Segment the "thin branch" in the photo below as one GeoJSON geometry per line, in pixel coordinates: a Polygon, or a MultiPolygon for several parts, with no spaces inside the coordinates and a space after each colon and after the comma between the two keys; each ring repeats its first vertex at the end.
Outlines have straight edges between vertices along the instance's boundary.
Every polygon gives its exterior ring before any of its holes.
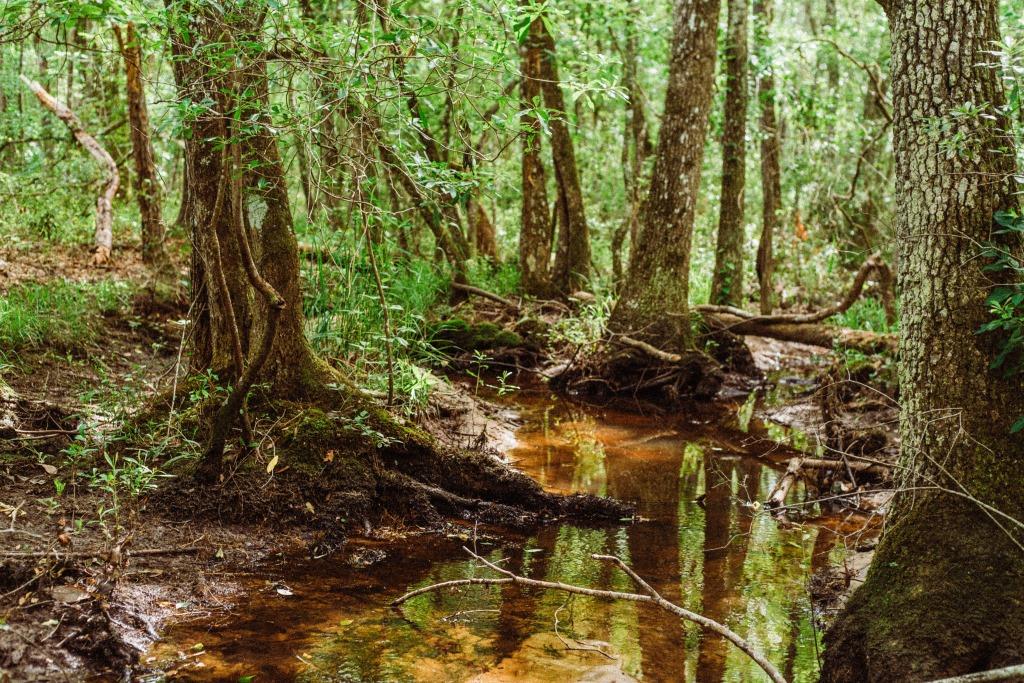
{"type": "Polygon", "coordinates": [[[558,582],[541,581],[520,576],[485,559],[465,546],[464,551],[490,569],[504,576],[504,578],[475,578],[444,582],[421,588],[403,595],[390,604],[395,608],[415,596],[447,587],[472,584],[489,585],[513,583],[538,588],[549,589],[598,598],[651,603],[683,619],[697,624],[729,640],[758,664],[768,675],[774,683],[787,683],[777,668],[740,636],[722,624],[678,606],[664,599],[646,582],[630,569],[618,558],[612,556],[594,555],[595,559],[612,561],[630,576],[646,594],[594,589],[558,582]]]}

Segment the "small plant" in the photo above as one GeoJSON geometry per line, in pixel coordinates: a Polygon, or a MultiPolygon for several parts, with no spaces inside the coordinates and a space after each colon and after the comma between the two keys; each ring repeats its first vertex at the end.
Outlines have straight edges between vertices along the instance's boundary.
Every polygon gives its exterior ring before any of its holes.
{"type": "MultiPolygon", "coordinates": [[[[1024,266],[1009,250],[994,242],[989,242],[983,246],[982,255],[991,261],[983,270],[996,274],[1001,283],[994,287],[986,300],[993,319],[979,327],[978,334],[995,333],[1000,335],[999,352],[989,365],[993,369],[1002,371],[1006,378],[1024,374],[1024,266]]],[[[1024,238],[1024,217],[1014,210],[997,212],[994,219],[999,227],[993,235],[1009,237],[1007,243],[1024,238]]],[[[1011,434],[1024,430],[1024,415],[1011,426],[1011,434]]]]}

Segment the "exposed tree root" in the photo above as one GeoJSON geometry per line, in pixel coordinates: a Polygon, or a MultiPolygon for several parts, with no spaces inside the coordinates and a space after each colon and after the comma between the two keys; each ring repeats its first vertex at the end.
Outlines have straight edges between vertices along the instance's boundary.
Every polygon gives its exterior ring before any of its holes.
{"type": "Polygon", "coordinates": [[[575,361],[552,381],[552,386],[561,391],[577,394],[596,399],[621,398],[643,399],[674,404],[687,399],[714,396],[722,382],[721,366],[711,357],[697,350],[680,354],[665,352],[647,343],[627,337],[616,337],[595,354],[575,361]],[[620,349],[614,347],[621,342],[620,349]]]}
{"type": "MultiPolygon", "coordinates": [[[[319,551],[339,545],[351,528],[380,524],[412,524],[436,528],[448,517],[523,528],[553,518],[618,520],[632,516],[632,509],[624,503],[588,495],[564,496],[547,493],[530,477],[513,469],[492,452],[462,450],[446,446],[419,429],[402,422],[347,389],[327,393],[316,405],[254,400],[254,423],[275,425],[258,436],[263,440],[262,455],[242,456],[240,451],[228,451],[224,480],[207,486],[186,475],[155,495],[154,504],[167,511],[186,510],[191,518],[206,516],[228,521],[257,520],[300,525],[317,531],[319,551]]],[[[204,423],[193,408],[195,426],[204,423]]]]}

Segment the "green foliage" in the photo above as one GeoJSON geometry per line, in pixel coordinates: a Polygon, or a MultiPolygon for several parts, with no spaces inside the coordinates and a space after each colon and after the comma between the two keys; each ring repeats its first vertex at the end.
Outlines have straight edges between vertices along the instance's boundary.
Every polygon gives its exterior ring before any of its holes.
{"type": "Polygon", "coordinates": [[[54,281],[43,284],[24,284],[11,289],[0,300],[0,345],[7,353],[28,347],[45,345],[51,348],[76,351],[96,342],[101,330],[96,317],[122,310],[127,307],[132,290],[131,284],[122,281],[103,280],[92,283],[77,283],[66,281],[54,281]]]}
{"type": "MultiPolygon", "coordinates": [[[[1007,244],[1019,244],[1024,237],[1024,218],[1016,210],[996,212],[995,220],[999,228],[993,232],[997,240],[984,245],[982,253],[990,262],[983,270],[994,274],[999,284],[994,286],[986,299],[992,319],[981,326],[978,333],[997,333],[999,337],[999,352],[991,362],[991,368],[1000,370],[1008,377],[1024,373],[1024,266],[1007,244]]],[[[1024,423],[1018,421],[1015,430],[1024,429],[1024,423]]]]}
{"type": "Polygon", "coordinates": [[[891,324],[887,322],[884,306],[876,297],[861,297],[849,309],[831,318],[831,322],[839,326],[879,333],[895,333],[898,329],[898,323],[891,324]]]}

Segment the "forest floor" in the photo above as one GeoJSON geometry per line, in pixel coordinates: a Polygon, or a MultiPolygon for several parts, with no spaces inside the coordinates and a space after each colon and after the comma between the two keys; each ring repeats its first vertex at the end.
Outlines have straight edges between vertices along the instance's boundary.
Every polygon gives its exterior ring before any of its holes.
{"type": "MultiPolygon", "coordinates": [[[[85,329],[66,328],[9,353],[0,369],[11,391],[0,396],[0,680],[79,680],[84,673],[117,675],[158,637],[163,624],[197,618],[228,607],[240,589],[235,577],[253,574],[269,558],[315,553],[317,529],[262,520],[247,524],[224,523],[211,516],[195,517],[190,509],[150,503],[165,480],[159,471],[90,463],[86,441],[75,437],[88,430],[93,440],[114,432],[120,421],[168,382],[179,362],[187,307],[173,298],[135,290],[119,305],[96,311],[73,297],[66,315],[93,316],[85,329]],[[122,492],[133,484],[117,478],[146,478],[133,497],[122,492]]],[[[828,353],[801,345],[753,338],[749,340],[759,369],[768,378],[761,390],[782,396],[757,407],[759,415],[809,440],[826,443],[836,437],[825,427],[830,420],[845,423],[845,433],[892,423],[878,391],[845,390],[837,399],[852,410],[831,417],[817,390],[828,353]]],[[[435,391],[417,423],[431,434],[454,445],[503,452],[514,442],[514,412],[477,399],[454,383],[435,391]]],[[[119,250],[107,269],[88,268],[85,249],[52,250],[41,256],[23,251],[0,251],[0,296],[32,284],[141,282],[145,271],[135,250],[119,250]]],[[[459,520],[443,520],[441,527],[427,528],[395,522],[357,530],[359,537],[385,543],[411,534],[459,528],[459,520]]],[[[841,599],[857,572],[843,571],[818,579],[818,599],[823,609],[841,599]]],[[[495,366],[541,366],[536,350],[507,349],[494,352],[495,366]]],[[[466,317],[502,322],[500,308],[475,301],[466,317]]],[[[884,447],[871,452],[887,461],[895,451],[892,429],[884,429],[884,447]]],[[[734,378],[725,390],[735,398],[755,384],[734,378]]],[[[343,551],[353,564],[362,561],[359,543],[343,551]]],[[[853,386],[869,384],[862,368],[852,370],[853,386]]],[[[866,493],[859,503],[867,510],[884,503],[866,493]]]]}

